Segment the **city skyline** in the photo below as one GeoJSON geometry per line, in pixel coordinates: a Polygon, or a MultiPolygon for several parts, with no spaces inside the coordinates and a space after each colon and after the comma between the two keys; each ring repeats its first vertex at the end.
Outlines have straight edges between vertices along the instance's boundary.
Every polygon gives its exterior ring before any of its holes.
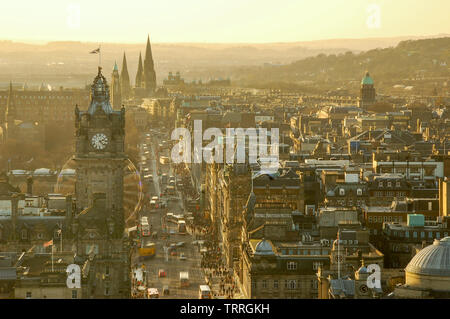
{"type": "Polygon", "coordinates": [[[75,1],[57,1],[49,0],[45,5],[34,3],[27,3],[28,10],[22,10],[23,4],[10,2],[4,5],[4,13],[20,10],[20,15],[3,15],[0,21],[0,39],[27,42],[66,41],[139,43],[151,29],[151,39],[153,43],[258,43],[295,42],[320,40],[412,36],[430,36],[446,33],[450,28],[446,12],[450,11],[450,3],[442,1],[425,2],[418,0],[409,1],[403,0],[392,2],[379,0],[375,1],[329,1],[318,3],[284,0],[275,4],[265,1],[248,0],[244,3],[234,0],[225,2],[217,0],[206,2],[200,0],[187,2],[176,0],[153,3],[137,0],[115,4],[112,11],[105,0],[92,3],[83,0],[75,1]]]}

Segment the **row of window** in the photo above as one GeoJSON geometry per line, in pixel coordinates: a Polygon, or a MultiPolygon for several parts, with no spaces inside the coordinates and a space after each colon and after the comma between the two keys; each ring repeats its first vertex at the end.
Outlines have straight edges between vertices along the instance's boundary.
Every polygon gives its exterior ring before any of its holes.
{"type": "MultiPolygon", "coordinates": [[[[15,95],[14,98],[19,99],[19,98],[22,99],[72,99],[75,97],[71,96],[41,96],[29,95],[31,96],[25,95],[15,95]]],[[[84,96],[86,97],[77,97],[78,99],[82,99],[86,100],[90,97],[88,96],[84,96]]],[[[10,96],[8,95],[0,95],[0,100],[2,97],[6,99],[10,96]]]]}
{"type": "MultiPolygon", "coordinates": [[[[393,236],[398,237],[410,238],[410,235],[412,235],[412,238],[419,238],[419,234],[421,239],[424,239],[428,237],[428,239],[435,239],[433,238],[440,239],[441,237],[441,232],[435,232],[435,233],[431,231],[426,232],[424,231],[419,232],[415,231],[393,231],[389,230],[387,231],[388,235],[394,234],[393,235],[393,236]]],[[[444,232],[443,234],[444,236],[442,237],[446,237],[448,236],[448,232],[444,232]]]]}
{"type": "MultiPolygon", "coordinates": [[[[290,261],[292,262],[287,262],[287,269],[290,270],[296,270],[298,266],[298,264],[299,263],[295,262],[290,261]]],[[[324,265],[323,264],[322,262],[313,262],[313,269],[315,270],[317,270],[324,265]]]]}
{"type": "MultiPolygon", "coordinates": [[[[22,240],[26,240],[28,239],[29,231],[26,229],[22,229],[21,232],[21,238],[22,240]]],[[[36,235],[37,239],[44,239],[44,233],[37,233],[36,235]]],[[[54,238],[59,238],[59,234],[58,230],[55,230],[54,233],[54,238]]]]}
{"type": "MultiPolygon", "coordinates": [[[[345,190],[344,188],[340,188],[339,190],[339,194],[340,196],[344,196],[345,194],[345,190]]],[[[362,196],[363,192],[363,190],[359,188],[358,188],[356,193],[358,197],[359,196],[362,196]]]]}
{"type": "MultiPolygon", "coordinates": [[[[299,289],[302,281],[298,280],[284,280],[284,288],[290,290],[299,289]]],[[[270,288],[270,280],[261,280],[261,287],[262,289],[266,289],[270,288]]],[[[318,287],[318,281],[316,280],[310,280],[310,288],[317,289],[318,287]]],[[[279,289],[279,280],[274,280],[273,279],[272,284],[273,289],[279,289]]],[[[252,280],[252,288],[257,290],[258,286],[258,281],[254,280],[252,280]]],[[[280,281],[283,282],[283,280],[280,281]]]]}
{"type": "MultiPolygon", "coordinates": [[[[72,290],[72,299],[77,299],[78,297],[78,291],[76,290],[72,290]]],[[[26,294],[26,299],[31,299],[32,297],[32,293],[31,291],[27,291],[26,294]]],[[[46,298],[44,295],[44,299],[46,298]]]]}
{"type": "Polygon", "coordinates": [[[403,192],[386,191],[386,192],[381,191],[377,191],[375,192],[374,193],[375,197],[396,197],[394,196],[401,198],[406,196],[406,192],[402,191],[403,192]]]}
{"type": "MultiPolygon", "coordinates": [[[[378,183],[378,187],[382,188],[384,187],[384,183],[383,181],[379,181],[378,183]]],[[[400,181],[396,181],[395,183],[395,187],[401,187],[401,183],[400,181]]],[[[386,182],[387,187],[392,187],[393,183],[391,181],[387,181],[389,182],[386,182]]]]}
{"type": "Polygon", "coordinates": [[[329,254],[329,250],[327,249],[282,249],[281,251],[282,255],[327,255],[329,254]]]}
{"type": "Polygon", "coordinates": [[[374,223],[393,222],[397,222],[401,223],[402,221],[402,217],[400,216],[369,216],[368,219],[368,223],[374,223]]]}
{"type": "MultiPolygon", "coordinates": [[[[339,199],[335,201],[332,201],[331,199],[330,203],[331,205],[346,206],[353,206],[354,203],[352,199],[348,199],[347,201],[344,199],[339,199]]],[[[363,200],[357,200],[356,202],[356,206],[360,207],[364,205],[365,203],[365,201],[363,200]]]]}
{"type": "MultiPolygon", "coordinates": [[[[407,172],[406,168],[396,167],[395,168],[389,167],[384,167],[380,169],[381,174],[382,173],[393,173],[404,174],[407,172]]],[[[424,167],[425,175],[433,175],[435,170],[435,168],[432,168],[424,167]]],[[[420,167],[409,167],[409,173],[416,174],[420,173],[420,167]]],[[[400,182],[395,182],[398,183],[400,182]]],[[[387,186],[390,187],[392,186],[387,186]]],[[[395,186],[398,187],[400,186],[395,186]]]]}

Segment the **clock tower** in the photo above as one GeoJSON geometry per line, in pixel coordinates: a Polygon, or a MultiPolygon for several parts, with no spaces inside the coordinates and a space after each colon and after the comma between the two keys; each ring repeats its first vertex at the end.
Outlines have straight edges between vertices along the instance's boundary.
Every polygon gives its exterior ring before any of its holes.
{"type": "Polygon", "coordinates": [[[77,166],[76,195],[78,212],[93,206],[95,194],[103,193],[105,198],[105,207],[109,212],[114,212],[119,216],[113,216],[123,221],[123,171],[127,157],[124,152],[125,124],[125,108],[115,112],[110,103],[110,93],[108,84],[99,67],[98,74],[91,85],[90,104],[88,110],[83,112],[76,107],[75,114],[76,138],[76,151],[74,159],[77,166]]]}
{"type": "Polygon", "coordinates": [[[90,103],[87,111],[80,111],[77,106],[75,110],[76,146],[74,160],[76,164],[77,177],[75,185],[76,201],[76,212],[71,225],[71,234],[73,249],[80,258],[84,258],[88,272],[85,284],[82,288],[84,296],[88,298],[128,298],[130,294],[130,249],[128,236],[124,233],[125,223],[123,204],[123,187],[124,169],[127,159],[124,149],[125,109],[114,111],[111,105],[109,87],[99,67],[98,74],[95,78],[91,87],[90,103]]]}

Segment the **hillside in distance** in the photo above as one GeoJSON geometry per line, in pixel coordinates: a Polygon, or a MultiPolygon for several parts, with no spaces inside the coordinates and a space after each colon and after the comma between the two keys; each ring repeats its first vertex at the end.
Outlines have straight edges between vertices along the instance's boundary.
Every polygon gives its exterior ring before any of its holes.
{"type": "MultiPolygon", "coordinates": [[[[228,44],[212,43],[152,43],[152,48],[158,82],[161,83],[170,71],[174,72],[180,71],[183,77],[189,81],[200,79],[204,80],[221,77],[241,78],[243,74],[235,73],[242,67],[259,67],[265,65],[275,66],[289,64],[295,61],[321,54],[331,55],[340,54],[351,51],[355,54],[367,49],[382,48],[394,45],[405,38],[410,39],[415,37],[397,37],[395,38],[360,39],[341,39],[286,43],[264,43],[256,44],[250,43],[228,44]]],[[[24,43],[9,41],[0,41],[0,86],[5,87],[11,79],[16,84],[26,82],[30,88],[37,86],[44,82],[55,86],[78,87],[91,82],[98,63],[98,56],[87,53],[98,47],[98,43],[76,42],[52,42],[41,44],[24,43]]],[[[145,38],[141,44],[105,43],[101,44],[102,56],[102,64],[105,74],[109,79],[115,60],[122,68],[122,54],[126,52],[131,82],[135,81],[139,52],[145,53],[145,38]]]]}
{"type": "Polygon", "coordinates": [[[379,85],[380,83],[391,84],[397,81],[416,79],[421,78],[448,79],[450,75],[450,37],[443,38],[401,41],[397,46],[356,53],[350,51],[337,54],[320,54],[314,57],[309,57],[281,66],[264,66],[235,72],[234,77],[239,78],[242,83],[261,85],[263,82],[308,83],[343,83],[360,80],[367,69],[379,85]]]}

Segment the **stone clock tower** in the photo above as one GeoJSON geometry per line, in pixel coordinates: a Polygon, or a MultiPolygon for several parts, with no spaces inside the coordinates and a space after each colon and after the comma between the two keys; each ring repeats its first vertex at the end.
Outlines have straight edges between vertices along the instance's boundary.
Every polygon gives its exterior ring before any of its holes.
{"type": "Polygon", "coordinates": [[[91,87],[91,99],[89,109],[85,112],[81,112],[76,107],[76,148],[75,161],[77,165],[76,197],[78,211],[92,206],[94,193],[104,193],[106,197],[106,210],[121,211],[123,206],[123,170],[126,158],[124,151],[124,139],[125,111],[123,107],[120,111],[114,111],[110,103],[109,88],[99,66],[98,74],[91,87]]]}
{"type": "Polygon", "coordinates": [[[77,175],[75,187],[76,199],[76,213],[73,219],[71,229],[73,241],[73,247],[79,256],[85,258],[89,271],[86,275],[84,290],[83,294],[88,298],[126,298],[130,296],[130,254],[129,241],[124,231],[125,226],[123,206],[123,173],[127,158],[124,152],[125,122],[125,109],[114,111],[111,105],[109,88],[99,66],[98,73],[91,87],[91,93],[90,104],[87,111],[80,111],[77,106],[75,110],[76,146],[74,160],[76,164],[77,175]]]}

